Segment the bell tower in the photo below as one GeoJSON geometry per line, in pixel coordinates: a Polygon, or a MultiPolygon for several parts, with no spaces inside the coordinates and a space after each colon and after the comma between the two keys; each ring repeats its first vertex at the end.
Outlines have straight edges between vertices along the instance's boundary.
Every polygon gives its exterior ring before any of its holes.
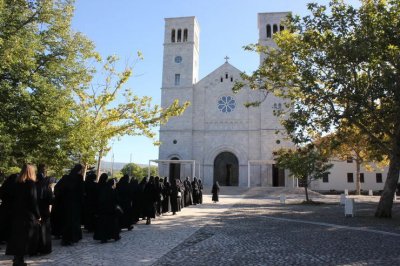
{"type": "Polygon", "coordinates": [[[199,72],[199,28],[198,23],[195,17],[181,17],[177,18],[165,18],[165,24],[163,66],[162,88],[174,88],[191,86],[198,82],[199,72]]]}
{"type": "MultiPolygon", "coordinates": [[[[283,22],[290,13],[291,12],[269,12],[267,13],[258,13],[258,18],[259,40],[259,44],[263,46],[268,46],[273,48],[277,48],[277,46],[273,39],[273,35],[278,32],[285,30],[285,25],[284,27],[283,22]]],[[[262,53],[260,55],[260,65],[264,60],[266,55],[262,53]]]]}

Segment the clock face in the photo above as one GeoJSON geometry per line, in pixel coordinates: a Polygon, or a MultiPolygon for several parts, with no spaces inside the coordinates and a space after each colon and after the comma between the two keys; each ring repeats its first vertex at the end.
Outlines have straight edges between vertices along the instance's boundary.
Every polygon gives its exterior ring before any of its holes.
{"type": "Polygon", "coordinates": [[[180,56],[176,56],[175,59],[175,63],[181,63],[182,61],[182,57],[180,56]]]}
{"type": "Polygon", "coordinates": [[[217,106],[220,111],[224,113],[228,113],[232,112],[235,108],[236,106],[236,102],[232,96],[221,96],[218,101],[217,106]]]}

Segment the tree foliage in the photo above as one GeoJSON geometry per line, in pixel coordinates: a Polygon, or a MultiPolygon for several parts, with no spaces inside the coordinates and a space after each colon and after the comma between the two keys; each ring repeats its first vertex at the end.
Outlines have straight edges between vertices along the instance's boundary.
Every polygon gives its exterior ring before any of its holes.
{"type": "MultiPolygon", "coordinates": [[[[356,127],[366,138],[370,147],[389,159],[389,170],[383,193],[376,212],[377,217],[391,217],[392,204],[400,170],[400,86],[400,5],[399,0],[363,0],[359,10],[338,0],[334,0],[327,6],[309,3],[308,8],[311,14],[302,18],[290,15],[287,20],[287,30],[275,35],[274,39],[280,49],[274,50],[268,47],[250,46],[246,49],[267,53],[266,59],[251,76],[242,75],[254,88],[260,79],[263,83],[260,89],[272,92],[288,100],[284,125],[295,143],[309,142],[317,135],[331,133],[340,128],[356,127]]],[[[238,84],[235,89],[239,89],[245,84],[238,84]]]]}
{"type": "MultiPolygon", "coordinates": [[[[121,170],[122,174],[131,176],[141,180],[143,177],[148,176],[148,167],[142,167],[134,163],[128,163],[130,164],[126,164],[121,170]]],[[[150,175],[155,176],[159,175],[158,174],[158,167],[154,166],[150,166],[150,175]]]]}
{"type": "Polygon", "coordinates": [[[310,201],[308,194],[308,188],[311,182],[314,180],[322,178],[325,175],[329,174],[329,170],[333,165],[329,163],[328,156],[319,150],[312,144],[306,146],[295,149],[287,149],[283,148],[278,150],[274,152],[274,159],[276,163],[279,168],[283,168],[289,170],[289,174],[291,177],[298,178],[300,182],[300,184],[304,186],[305,190],[306,202],[310,201]]]}
{"type": "Polygon", "coordinates": [[[67,161],[66,151],[61,148],[68,132],[71,106],[73,105],[72,91],[77,90],[91,79],[91,70],[84,65],[88,59],[95,56],[92,43],[80,34],[71,31],[71,21],[73,13],[73,1],[63,0],[8,0],[0,2],[0,141],[1,167],[7,167],[13,165],[20,165],[23,161],[40,162],[45,162],[49,165],[61,168],[67,161]]]}

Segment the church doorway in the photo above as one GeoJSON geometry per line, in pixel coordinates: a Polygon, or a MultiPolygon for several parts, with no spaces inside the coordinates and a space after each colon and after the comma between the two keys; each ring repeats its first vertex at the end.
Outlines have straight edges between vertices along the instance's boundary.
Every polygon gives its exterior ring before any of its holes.
{"type": "Polygon", "coordinates": [[[220,185],[225,186],[238,186],[239,169],[239,165],[237,157],[233,153],[229,152],[222,152],[215,158],[214,163],[214,182],[218,181],[220,185]]]}
{"type": "Polygon", "coordinates": [[[273,187],[284,187],[285,185],[285,173],[284,169],[278,168],[274,163],[272,170],[272,183],[273,187]]]}
{"type": "MultiPolygon", "coordinates": [[[[170,163],[169,166],[169,181],[171,182],[176,179],[179,178],[180,178],[180,166],[182,166],[178,163],[170,163]]],[[[173,160],[179,160],[179,158],[175,157],[174,157],[170,159],[173,160]]]]}

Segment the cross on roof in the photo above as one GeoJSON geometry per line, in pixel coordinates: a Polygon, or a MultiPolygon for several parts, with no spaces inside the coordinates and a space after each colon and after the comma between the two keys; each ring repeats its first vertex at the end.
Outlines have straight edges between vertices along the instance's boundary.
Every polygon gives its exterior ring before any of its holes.
{"type": "Polygon", "coordinates": [[[224,59],[226,60],[226,62],[227,64],[229,59],[230,59],[227,55],[224,59]]]}

